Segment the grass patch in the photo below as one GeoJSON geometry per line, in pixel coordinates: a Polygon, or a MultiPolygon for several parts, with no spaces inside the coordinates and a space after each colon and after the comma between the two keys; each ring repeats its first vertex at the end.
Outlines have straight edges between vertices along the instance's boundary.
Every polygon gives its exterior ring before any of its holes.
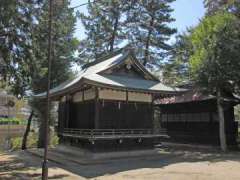
{"type": "MultiPolygon", "coordinates": [[[[22,139],[24,138],[20,137],[13,137],[15,138],[11,138],[10,141],[10,149],[13,150],[17,150],[21,149],[22,143],[22,139]]],[[[37,147],[37,142],[38,138],[37,133],[33,133],[31,132],[28,137],[27,143],[27,147],[30,148],[37,147]]]]}
{"type": "MultiPolygon", "coordinates": [[[[27,140],[27,148],[35,148],[37,147],[38,137],[38,133],[32,132],[30,132],[27,140]]],[[[11,138],[10,141],[10,148],[12,151],[16,150],[20,150],[22,145],[22,139],[24,138],[20,137],[14,137],[16,138],[11,138]]],[[[50,133],[50,144],[49,142],[50,147],[55,147],[58,143],[59,139],[55,133],[50,133]]]]}

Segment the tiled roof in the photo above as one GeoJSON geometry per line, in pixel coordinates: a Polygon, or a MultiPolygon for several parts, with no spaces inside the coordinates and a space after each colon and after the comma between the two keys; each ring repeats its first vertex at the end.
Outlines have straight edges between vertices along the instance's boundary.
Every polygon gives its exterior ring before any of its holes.
{"type": "MultiPolygon", "coordinates": [[[[104,60],[92,65],[85,68],[77,75],[75,79],[67,81],[54,88],[50,90],[50,96],[55,96],[67,91],[73,87],[77,84],[81,82],[92,83],[96,83],[99,85],[111,86],[117,88],[121,88],[126,89],[128,88],[136,90],[152,91],[156,91],[170,93],[174,93],[181,90],[163,85],[160,81],[156,80],[153,81],[149,80],[130,78],[122,76],[99,74],[99,73],[112,67],[120,64],[127,60],[130,55],[131,57],[131,55],[128,51],[126,52],[121,52],[112,56],[113,57],[108,57],[108,59],[104,60]]],[[[36,97],[42,98],[46,97],[46,92],[38,94],[33,96],[36,97]]],[[[152,76],[143,66],[141,68],[152,76]]]]}
{"type": "Polygon", "coordinates": [[[157,81],[146,80],[142,79],[131,78],[123,76],[110,75],[104,74],[106,75],[93,74],[85,77],[83,78],[86,78],[88,80],[111,86],[120,87],[128,89],[146,90],[155,91],[171,92],[175,92],[181,90],[178,88],[172,88],[161,83],[157,81]]]}
{"type": "MultiPolygon", "coordinates": [[[[185,92],[180,95],[164,98],[159,99],[154,102],[157,104],[170,104],[183,103],[200,101],[204,101],[214,99],[216,99],[216,96],[209,93],[201,89],[197,88],[193,88],[185,92]]],[[[229,101],[234,102],[237,104],[239,104],[240,100],[240,98],[233,94],[226,94],[221,97],[221,99],[224,101],[229,101]]]]}

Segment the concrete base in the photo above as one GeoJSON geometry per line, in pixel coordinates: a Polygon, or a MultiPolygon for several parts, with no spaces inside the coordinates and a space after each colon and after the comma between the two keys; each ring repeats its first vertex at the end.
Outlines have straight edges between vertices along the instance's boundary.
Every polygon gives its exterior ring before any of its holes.
{"type": "Polygon", "coordinates": [[[157,154],[159,150],[155,149],[139,150],[120,151],[112,152],[93,152],[79,148],[70,146],[62,145],[60,145],[54,150],[60,153],[64,153],[78,156],[79,157],[83,157],[91,159],[108,159],[119,158],[130,157],[134,157],[150,155],[157,154]]]}
{"type": "Polygon", "coordinates": [[[155,144],[159,141],[158,138],[140,138],[141,141],[139,143],[139,138],[132,138],[120,139],[122,138],[116,139],[107,139],[97,140],[91,141],[87,139],[82,139],[64,138],[60,138],[60,145],[67,146],[69,146],[84,149],[93,152],[97,153],[102,152],[110,152],[129,151],[142,150],[153,149],[155,144]]]}
{"type": "MultiPolygon", "coordinates": [[[[59,164],[66,165],[73,163],[80,164],[80,165],[99,164],[111,162],[116,161],[120,161],[125,159],[129,160],[130,159],[143,159],[145,160],[149,158],[152,159],[163,159],[167,158],[171,156],[173,158],[186,153],[187,152],[191,154],[197,151],[210,152],[219,152],[219,149],[214,146],[206,146],[190,144],[170,143],[162,143],[154,149],[138,150],[119,151],[109,152],[94,152],[84,149],[76,147],[64,145],[60,145],[55,148],[49,149],[48,160],[59,164]]],[[[29,149],[27,151],[34,155],[43,158],[43,149],[29,149]]]]}
{"type": "Polygon", "coordinates": [[[220,148],[216,146],[207,145],[195,144],[188,144],[173,142],[162,142],[162,146],[170,148],[176,148],[174,149],[181,148],[186,148],[197,149],[206,150],[204,149],[211,150],[209,149],[216,150],[220,148]]]}
{"type": "MultiPolygon", "coordinates": [[[[98,152],[100,153],[93,152],[79,148],[70,146],[62,145],[60,145],[55,148],[49,150],[48,157],[48,159],[54,162],[63,164],[63,160],[70,161],[81,164],[93,164],[105,162],[123,158],[137,158],[141,157],[141,158],[157,156],[161,155],[165,155],[169,154],[163,151],[158,149],[138,150],[127,151],[111,152],[98,152]]],[[[43,149],[31,149],[27,151],[31,153],[32,154],[41,157],[43,157],[43,149]]]]}

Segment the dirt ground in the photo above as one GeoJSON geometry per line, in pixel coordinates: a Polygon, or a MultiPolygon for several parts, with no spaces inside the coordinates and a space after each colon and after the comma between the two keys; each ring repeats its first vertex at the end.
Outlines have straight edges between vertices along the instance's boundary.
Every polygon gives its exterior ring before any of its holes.
{"type": "MultiPolygon", "coordinates": [[[[93,164],[85,165],[70,161],[63,161],[63,163],[59,163],[49,162],[49,179],[58,179],[77,180],[86,179],[109,180],[121,180],[125,179],[144,180],[218,180],[240,180],[240,152],[235,152],[221,153],[215,150],[206,150],[177,148],[173,149],[166,149],[162,155],[161,153],[157,156],[119,159],[93,164]]],[[[12,180],[19,179],[27,180],[30,179],[41,179],[41,158],[35,156],[28,152],[18,151],[19,152],[5,153],[0,154],[0,179],[12,180]]]]}

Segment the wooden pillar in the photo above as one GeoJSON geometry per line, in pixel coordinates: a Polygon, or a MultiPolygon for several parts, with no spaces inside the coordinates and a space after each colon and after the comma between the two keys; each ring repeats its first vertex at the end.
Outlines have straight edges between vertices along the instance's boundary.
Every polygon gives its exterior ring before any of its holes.
{"type": "Polygon", "coordinates": [[[99,113],[100,109],[98,108],[100,108],[99,103],[99,91],[97,87],[95,89],[95,112],[94,123],[94,127],[95,129],[99,129],[100,128],[99,123],[99,113]]]}
{"type": "Polygon", "coordinates": [[[154,126],[154,96],[155,95],[151,94],[152,99],[151,106],[151,112],[152,110],[151,114],[152,118],[151,116],[152,129],[154,130],[155,129],[154,126]]]}
{"type": "Polygon", "coordinates": [[[65,120],[64,113],[65,115],[64,111],[64,107],[61,101],[61,99],[58,104],[58,132],[63,132],[64,128],[64,118],[65,120]]]}
{"type": "Polygon", "coordinates": [[[82,91],[82,100],[83,102],[85,98],[84,97],[84,88],[82,91]]]}
{"type": "Polygon", "coordinates": [[[70,113],[70,100],[69,95],[66,95],[65,106],[66,112],[66,116],[65,114],[66,120],[65,118],[66,122],[66,127],[64,128],[69,128],[70,113]]]}
{"type": "Polygon", "coordinates": [[[127,129],[129,127],[128,123],[130,118],[128,116],[128,92],[126,89],[126,97],[125,110],[125,116],[124,123],[124,127],[125,129],[127,124],[127,129]]]}

